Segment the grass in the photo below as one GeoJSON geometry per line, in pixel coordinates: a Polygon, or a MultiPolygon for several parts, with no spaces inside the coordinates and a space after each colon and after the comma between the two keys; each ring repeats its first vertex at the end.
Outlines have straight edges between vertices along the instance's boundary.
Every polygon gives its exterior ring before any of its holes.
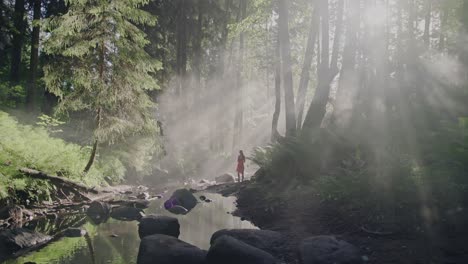
{"type": "Polygon", "coordinates": [[[105,185],[104,177],[110,176],[114,179],[122,179],[124,171],[123,166],[118,160],[103,162],[98,161],[91,169],[88,174],[83,175],[82,171],[85,166],[90,154],[90,147],[84,147],[76,144],[68,143],[61,139],[52,137],[46,129],[40,126],[22,125],[6,112],[0,111],[0,200],[12,195],[20,193],[24,196],[38,200],[49,199],[54,187],[45,181],[29,179],[20,173],[17,169],[24,167],[40,170],[52,175],[59,175],[75,181],[83,183],[89,186],[105,185]]]}

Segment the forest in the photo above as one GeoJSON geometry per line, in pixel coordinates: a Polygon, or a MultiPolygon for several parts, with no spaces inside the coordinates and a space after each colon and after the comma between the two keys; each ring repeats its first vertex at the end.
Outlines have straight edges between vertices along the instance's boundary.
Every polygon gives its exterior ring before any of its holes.
{"type": "Polygon", "coordinates": [[[30,246],[0,243],[0,263],[305,263],[467,263],[468,201],[468,0],[1,0],[0,5],[0,240],[31,232],[45,241],[30,246]],[[177,242],[166,238],[144,237],[142,228],[161,215],[174,218],[183,233],[177,243],[191,243],[200,251],[176,252],[180,259],[173,259],[152,248],[177,242]],[[81,242],[67,240],[71,229],[84,228],[89,232],[81,242]],[[59,245],[56,258],[42,262],[52,240],[59,245]],[[185,233],[184,224],[199,230],[200,234],[185,233]],[[125,225],[113,220],[139,220],[125,225]],[[238,230],[232,233],[216,236],[222,230],[238,230]],[[196,198],[191,206],[185,195],[196,198]]]}

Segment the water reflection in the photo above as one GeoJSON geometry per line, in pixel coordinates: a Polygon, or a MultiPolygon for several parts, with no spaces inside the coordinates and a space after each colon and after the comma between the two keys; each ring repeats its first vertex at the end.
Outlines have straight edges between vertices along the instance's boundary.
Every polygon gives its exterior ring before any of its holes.
{"type": "MultiPolygon", "coordinates": [[[[131,264],[136,262],[140,240],[138,236],[138,222],[134,221],[129,222],[110,219],[107,222],[99,225],[94,225],[89,222],[82,226],[88,231],[92,249],[84,237],[78,238],[64,238],[52,243],[40,250],[14,260],[7,260],[4,264],[21,264],[27,262],[34,262],[38,264],[58,264],[65,263],[76,264],[93,263],[92,258],[92,252],[96,264],[105,264],[109,263],[118,264],[131,264]]],[[[234,217],[229,213],[235,210],[235,198],[231,197],[224,197],[214,194],[203,194],[214,201],[210,203],[200,202],[188,215],[174,215],[164,209],[163,206],[164,199],[156,200],[151,203],[149,208],[144,211],[148,214],[153,213],[177,217],[181,226],[181,232],[180,239],[204,249],[208,249],[210,237],[215,231],[225,228],[255,228],[252,224],[246,221],[241,221],[239,217],[234,217]]]]}

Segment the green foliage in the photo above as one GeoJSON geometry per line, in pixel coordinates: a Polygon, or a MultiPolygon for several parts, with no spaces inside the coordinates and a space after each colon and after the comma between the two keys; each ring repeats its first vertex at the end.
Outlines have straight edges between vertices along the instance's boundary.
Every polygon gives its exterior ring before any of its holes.
{"type": "Polygon", "coordinates": [[[46,128],[17,124],[19,123],[6,113],[0,111],[0,137],[2,140],[0,143],[0,173],[3,175],[0,179],[0,194],[3,199],[9,193],[4,186],[11,186],[14,192],[23,191],[28,196],[38,200],[48,199],[51,191],[53,187],[45,181],[41,181],[24,178],[18,170],[21,166],[40,170],[53,175],[59,174],[72,180],[93,186],[105,183],[103,179],[106,176],[112,175],[115,181],[119,181],[123,178],[125,170],[120,162],[115,159],[102,160],[98,159],[98,164],[85,176],[82,175],[82,169],[86,164],[90,149],[74,144],[67,143],[61,139],[51,137],[46,128]]]}
{"type": "Polygon", "coordinates": [[[285,179],[284,175],[295,178],[303,182],[307,182],[319,176],[322,172],[334,167],[340,162],[340,157],[342,157],[351,151],[352,147],[350,143],[337,136],[325,130],[324,130],[315,135],[308,137],[303,136],[283,138],[278,143],[274,143],[264,148],[259,148],[255,149],[253,157],[251,159],[253,162],[267,170],[268,177],[280,181],[285,179]]]}
{"type": "Polygon", "coordinates": [[[24,103],[26,96],[26,89],[21,85],[10,86],[8,82],[0,82],[0,104],[3,106],[12,107],[16,107],[24,103]]]}
{"type": "Polygon", "coordinates": [[[386,144],[378,147],[364,140],[360,143],[350,144],[345,140],[323,131],[313,139],[301,137],[281,139],[280,143],[276,143],[264,148],[256,148],[252,160],[264,170],[258,174],[258,181],[263,184],[270,184],[283,187],[294,183],[301,186],[306,186],[320,196],[320,201],[330,204],[327,210],[334,210],[333,215],[341,215],[348,218],[347,222],[355,222],[360,224],[397,225],[401,228],[411,228],[426,220],[421,213],[422,209],[431,211],[446,212],[462,206],[468,199],[468,181],[466,175],[468,160],[468,119],[460,118],[458,123],[446,123],[439,126],[439,130],[421,136],[424,145],[421,149],[422,156],[417,158],[398,144],[386,144]]]}
{"type": "Polygon", "coordinates": [[[65,124],[65,122],[59,120],[53,117],[49,116],[45,114],[43,114],[38,117],[38,119],[41,121],[36,123],[36,124],[43,127],[50,133],[54,133],[63,132],[61,129],[57,129],[58,126],[65,124]]]}
{"type": "Polygon", "coordinates": [[[106,141],[112,143],[127,136],[133,135],[137,133],[154,131],[155,126],[151,111],[153,104],[146,91],[158,89],[158,84],[153,76],[161,67],[161,63],[151,58],[143,48],[149,43],[145,35],[137,25],[154,25],[156,21],[154,17],[140,9],[142,5],[147,4],[147,0],[126,1],[122,0],[108,1],[95,1],[69,0],[69,12],[62,16],[49,19],[45,26],[52,32],[44,43],[46,53],[60,57],[44,68],[45,72],[44,80],[48,90],[61,98],[57,109],[59,113],[66,113],[70,111],[91,111],[97,115],[98,124],[94,132],[94,138],[100,142],[106,141]]]}

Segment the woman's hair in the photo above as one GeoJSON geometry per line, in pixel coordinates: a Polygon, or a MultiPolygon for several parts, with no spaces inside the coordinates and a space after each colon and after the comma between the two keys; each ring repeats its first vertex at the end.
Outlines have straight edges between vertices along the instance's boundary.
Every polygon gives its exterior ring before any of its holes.
{"type": "Polygon", "coordinates": [[[244,154],[242,150],[240,150],[239,152],[243,157],[244,155],[244,154]]]}

